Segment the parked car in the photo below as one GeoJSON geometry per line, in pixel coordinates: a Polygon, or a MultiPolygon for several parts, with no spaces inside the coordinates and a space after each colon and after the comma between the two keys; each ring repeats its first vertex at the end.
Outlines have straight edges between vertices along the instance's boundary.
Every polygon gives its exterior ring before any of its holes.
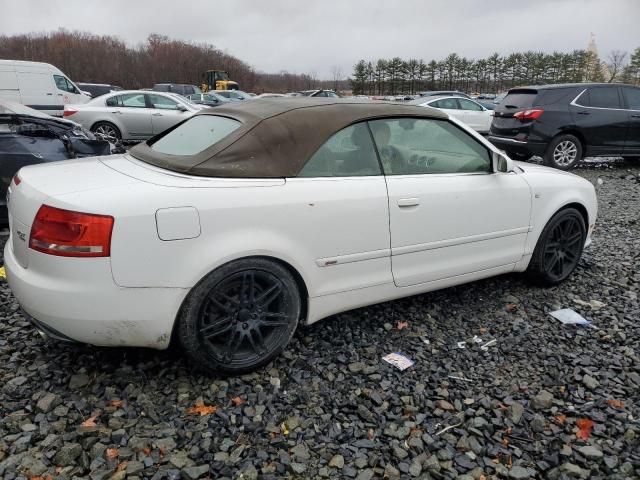
{"type": "Polygon", "coordinates": [[[457,91],[450,91],[452,90],[446,91],[429,91],[419,92],[420,97],[437,96],[454,96],[466,98],[471,99],[471,96],[463,92],[457,91]]]}
{"type": "Polygon", "coordinates": [[[166,92],[175,93],[186,97],[189,95],[202,93],[201,89],[197,86],[188,84],[181,84],[163,83],[155,84],[152,89],[153,91],[162,92],[166,92]]]}
{"type": "Polygon", "coordinates": [[[88,94],[93,98],[100,96],[104,94],[123,90],[123,87],[107,84],[103,84],[89,83],[79,82],[75,84],[84,92],[88,94]]]}
{"type": "Polygon", "coordinates": [[[245,92],[238,90],[216,90],[215,93],[231,101],[241,101],[253,99],[253,97],[245,92]]]}
{"type": "Polygon", "coordinates": [[[6,203],[6,193],[12,178],[23,166],[76,158],[125,152],[122,147],[98,138],[75,122],[51,116],[11,101],[0,99],[0,224],[5,226],[8,222],[6,203]]]}
{"type": "Polygon", "coordinates": [[[478,102],[468,99],[460,97],[449,96],[447,97],[423,97],[409,102],[412,104],[437,108],[465,123],[478,132],[484,134],[489,132],[492,120],[492,111],[488,110],[478,102]]]}
{"type": "Polygon", "coordinates": [[[98,97],[83,105],[69,105],[65,107],[64,118],[70,118],[92,131],[112,141],[137,141],[147,139],[171,127],[199,111],[202,107],[192,103],[184,97],[177,94],[133,90],[135,91],[120,91],[98,97]]]}
{"type": "Polygon", "coordinates": [[[54,66],[47,63],[37,62],[6,60],[0,60],[0,99],[4,99],[18,103],[54,116],[62,116],[65,104],[81,104],[90,100],[90,96],[83,94],[80,90],[64,73],[54,66]]]}
{"type": "Polygon", "coordinates": [[[496,108],[489,138],[491,142],[508,153],[512,158],[525,160],[534,155],[542,156],[546,165],[565,170],[572,168],[585,156],[620,156],[636,158],[640,156],[640,87],[628,85],[593,83],[570,84],[524,87],[511,89],[503,100],[496,108]]]}
{"type": "Polygon", "coordinates": [[[211,92],[196,94],[188,95],[187,99],[193,103],[210,107],[213,107],[228,103],[230,100],[222,96],[210,91],[211,92]]]}
{"type": "Polygon", "coordinates": [[[130,149],[129,153],[63,165],[23,167],[8,193],[12,225],[4,256],[8,282],[17,300],[39,329],[53,337],[104,346],[141,346],[164,349],[173,337],[198,366],[232,374],[249,371],[268,362],[286,347],[298,324],[309,324],[343,311],[505,273],[525,271],[538,282],[556,285],[570,276],[591,236],[597,208],[594,186],[583,178],[540,166],[515,163],[470,128],[434,109],[395,104],[317,99],[256,100],[204,110],[182,124],[130,149]]]}
{"type": "Polygon", "coordinates": [[[335,98],[339,98],[339,96],[336,92],[332,90],[320,89],[316,89],[312,90],[307,90],[298,92],[303,96],[308,97],[322,97],[335,98]]]}

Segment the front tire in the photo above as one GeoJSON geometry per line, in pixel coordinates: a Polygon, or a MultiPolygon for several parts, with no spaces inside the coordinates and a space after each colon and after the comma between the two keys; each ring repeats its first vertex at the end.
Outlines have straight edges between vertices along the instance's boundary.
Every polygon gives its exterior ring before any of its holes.
{"type": "Polygon", "coordinates": [[[562,170],[568,170],[574,167],[582,158],[583,149],[580,140],[575,136],[568,134],[564,134],[554,138],[548,146],[544,155],[544,164],[562,170]]]}
{"type": "Polygon", "coordinates": [[[195,364],[210,371],[233,375],[252,371],[266,364],[279,354],[288,343],[297,326],[301,310],[301,300],[297,284],[291,273],[280,264],[263,258],[248,258],[226,264],[206,276],[192,291],[186,299],[178,319],[177,334],[182,348],[195,364]]]}
{"type": "Polygon", "coordinates": [[[567,208],[556,213],[547,224],[540,235],[527,271],[529,278],[536,283],[546,286],[556,285],[567,279],[576,268],[583,250],[586,237],[586,229],[585,222],[580,212],[573,208],[567,208]]]}

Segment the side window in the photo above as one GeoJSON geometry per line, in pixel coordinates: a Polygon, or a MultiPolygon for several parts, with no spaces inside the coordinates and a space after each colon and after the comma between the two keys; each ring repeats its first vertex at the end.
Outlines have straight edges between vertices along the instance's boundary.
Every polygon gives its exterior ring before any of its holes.
{"type": "Polygon", "coordinates": [[[578,103],[587,106],[602,108],[621,108],[617,87],[594,87],[588,89],[588,104],[582,102],[584,95],[580,98],[578,103]]]}
{"type": "Polygon", "coordinates": [[[71,93],[79,93],[73,85],[64,76],[58,75],[53,75],[54,79],[55,82],[58,89],[61,90],[71,93]]]}
{"type": "Polygon", "coordinates": [[[336,133],[325,142],[307,162],[297,176],[301,177],[333,177],[381,175],[380,168],[372,139],[368,129],[366,123],[358,123],[345,128],[336,133]]]}
{"type": "Polygon", "coordinates": [[[370,125],[381,159],[385,175],[441,174],[446,173],[491,173],[491,156],[489,150],[467,133],[446,120],[430,119],[398,118],[371,121],[370,125]]]}
{"type": "Polygon", "coordinates": [[[149,94],[148,97],[152,106],[151,108],[159,109],[176,110],[178,107],[178,102],[170,98],[161,95],[149,94]]]}
{"type": "Polygon", "coordinates": [[[433,105],[439,108],[456,110],[459,109],[456,99],[450,98],[448,99],[444,99],[436,101],[433,105]]]}
{"type": "Polygon", "coordinates": [[[462,110],[477,111],[482,111],[483,109],[476,103],[472,101],[464,99],[458,99],[458,101],[460,105],[462,110]]]}
{"type": "Polygon", "coordinates": [[[107,107],[118,107],[122,106],[120,100],[121,96],[115,96],[108,98],[105,103],[107,107]]]}
{"type": "Polygon", "coordinates": [[[640,110],[640,88],[627,87],[623,87],[624,94],[628,108],[632,110],[640,110]]]}
{"type": "Polygon", "coordinates": [[[146,104],[144,94],[124,94],[116,97],[119,103],[119,106],[123,107],[132,108],[146,108],[146,104]]]}

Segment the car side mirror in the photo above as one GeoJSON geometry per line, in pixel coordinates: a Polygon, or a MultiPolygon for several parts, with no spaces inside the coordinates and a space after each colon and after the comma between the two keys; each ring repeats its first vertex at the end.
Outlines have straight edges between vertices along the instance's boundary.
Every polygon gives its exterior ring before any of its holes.
{"type": "Polygon", "coordinates": [[[508,173],[515,171],[515,166],[513,162],[509,157],[504,154],[497,152],[493,152],[493,164],[495,172],[508,173]]]}
{"type": "Polygon", "coordinates": [[[176,109],[182,112],[188,111],[187,110],[187,109],[184,105],[178,104],[177,105],[176,109]]]}

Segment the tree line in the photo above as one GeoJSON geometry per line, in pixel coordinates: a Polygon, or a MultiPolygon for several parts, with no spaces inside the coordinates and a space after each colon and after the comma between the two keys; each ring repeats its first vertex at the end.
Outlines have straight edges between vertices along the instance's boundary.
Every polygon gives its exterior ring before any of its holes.
{"type": "Polygon", "coordinates": [[[306,74],[295,74],[284,71],[275,74],[258,72],[245,62],[207,43],[194,43],[177,40],[162,35],[152,34],[143,42],[134,46],[128,45],[119,38],[106,35],[100,36],[85,32],[60,30],[52,33],[41,33],[10,36],[0,35],[0,59],[38,61],[50,63],[59,68],[74,81],[118,85],[128,89],[148,88],[157,83],[184,83],[198,85],[202,84],[202,75],[207,69],[227,70],[231,79],[238,82],[241,89],[260,93],[266,91],[272,92],[291,91],[315,88],[328,82],[321,82],[314,73],[306,74]]]}
{"type": "Polygon", "coordinates": [[[605,63],[592,52],[578,49],[568,53],[558,52],[548,53],[529,51],[502,56],[496,52],[484,59],[473,60],[453,53],[442,60],[432,60],[428,62],[418,59],[405,60],[399,57],[374,61],[361,60],[355,65],[350,82],[354,94],[381,95],[413,94],[426,90],[458,90],[468,92],[496,93],[521,85],[592,81],[596,82],[611,81],[640,84],[640,47],[633,52],[627,64],[627,52],[612,51],[605,63]]]}

